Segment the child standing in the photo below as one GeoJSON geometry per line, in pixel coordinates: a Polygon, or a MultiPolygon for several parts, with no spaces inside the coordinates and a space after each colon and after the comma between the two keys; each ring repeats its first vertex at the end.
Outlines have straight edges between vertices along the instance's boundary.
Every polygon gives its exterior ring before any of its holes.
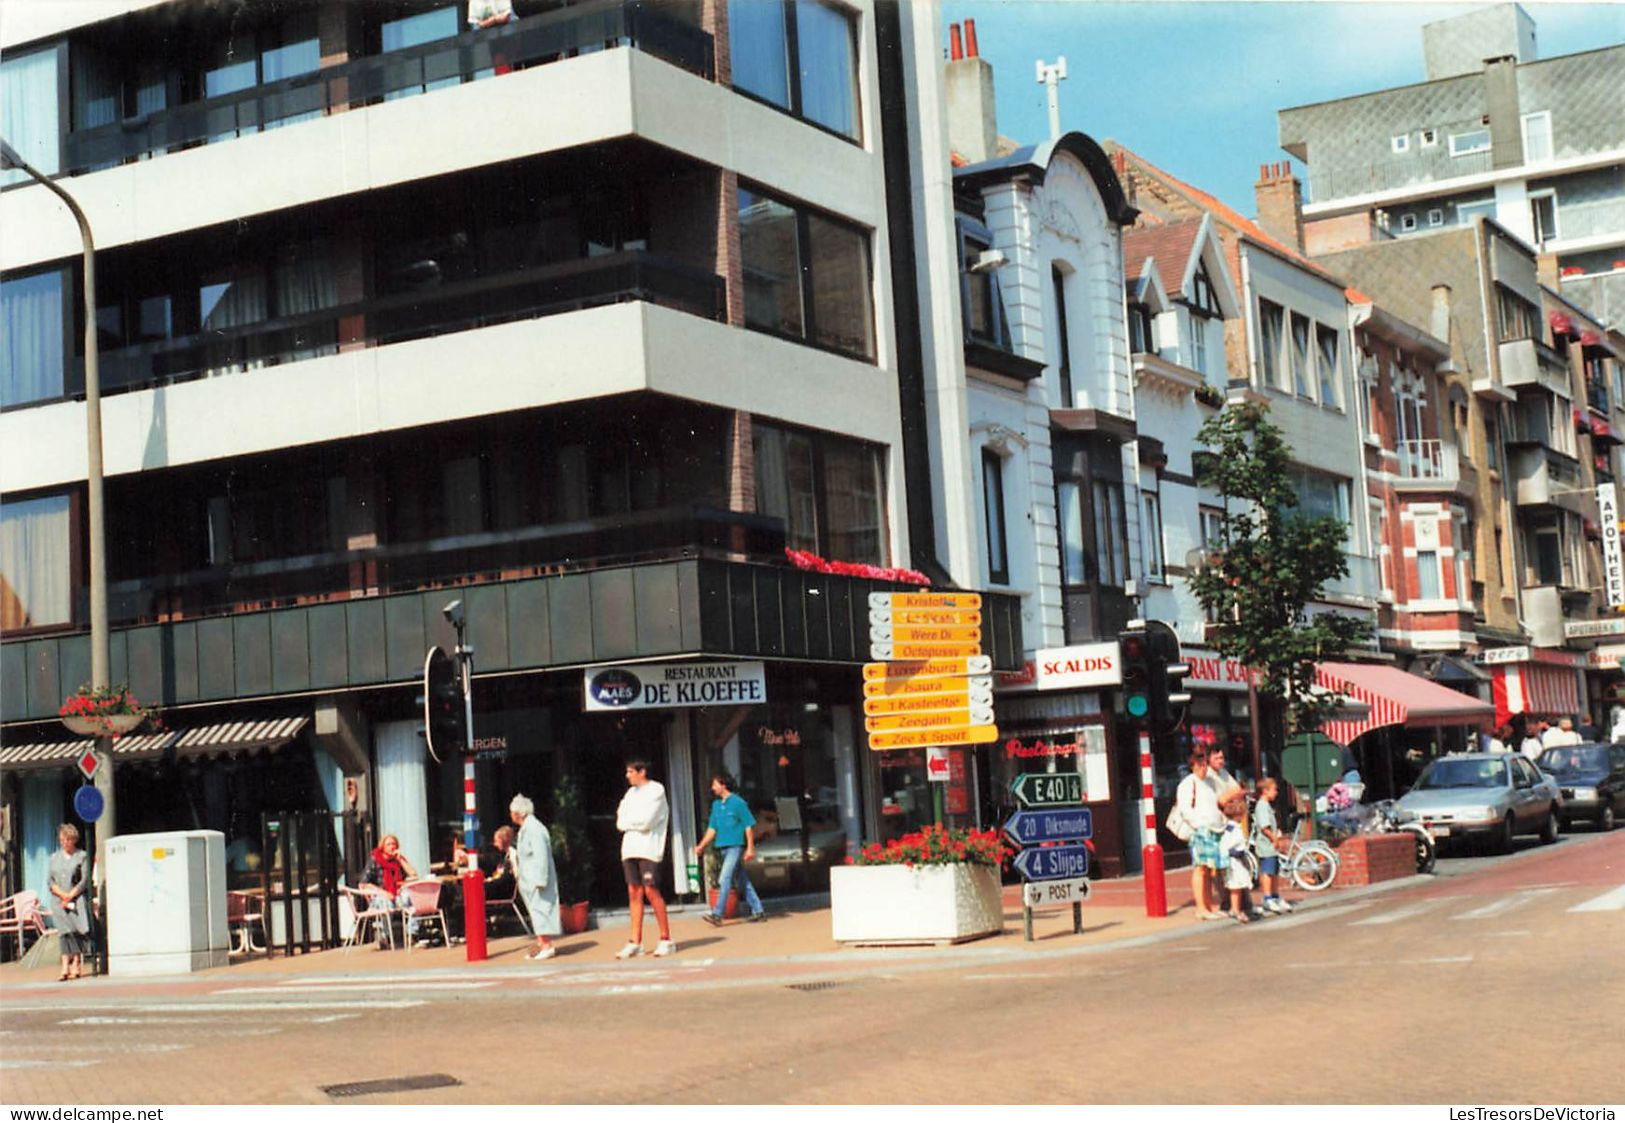
{"type": "Polygon", "coordinates": [[[1221,806],[1225,817],[1225,826],[1220,839],[1220,848],[1230,859],[1226,873],[1226,887],[1229,892],[1230,916],[1239,923],[1249,923],[1251,918],[1243,903],[1244,896],[1252,887],[1252,868],[1247,859],[1248,838],[1243,823],[1246,812],[1246,801],[1237,788],[1236,794],[1221,806]]]}
{"type": "Polygon", "coordinates": [[[1273,807],[1279,788],[1277,779],[1266,777],[1257,785],[1257,803],[1254,813],[1252,829],[1252,843],[1260,859],[1260,887],[1264,895],[1262,905],[1265,911],[1282,914],[1292,911],[1292,907],[1278,895],[1279,855],[1281,844],[1287,841],[1278,828],[1273,807]]]}

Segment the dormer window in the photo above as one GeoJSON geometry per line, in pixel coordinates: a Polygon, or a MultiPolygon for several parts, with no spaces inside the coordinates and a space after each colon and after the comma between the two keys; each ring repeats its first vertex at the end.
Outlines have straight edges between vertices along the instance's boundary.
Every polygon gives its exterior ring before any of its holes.
{"type": "Polygon", "coordinates": [[[1153,353],[1157,352],[1152,316],[1148,305],[1141,303],[1131,303],[1128,308],[1129,327],[1132,353],[1153,353]]]}
{"type": "Polygon", "coordinates": [[[1192,296],[1191,307],[1195,311],[1212,318],[1220,318],[1222,314],[1218,298],[1205,262],[1200,262],[1192,281],[1192,296]]]}
{"type": "Polygon", "coordinates": [[[991,232],[975,218],[962,215],[957,219],[960,247],[960,277],[964,338],[967,343],[993,348],[1003,352],[1013,352],[1014,346],[997,273],[1004,257],[994,249],[991,232]]]}

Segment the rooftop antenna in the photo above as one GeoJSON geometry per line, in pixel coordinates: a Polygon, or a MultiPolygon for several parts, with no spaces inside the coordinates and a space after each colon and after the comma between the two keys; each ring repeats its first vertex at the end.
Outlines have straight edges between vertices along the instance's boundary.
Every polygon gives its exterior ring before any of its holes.
{"type": "Polygon", "coordinates": [[[1058,93],[1058,83],[1067,78],[1067,68],[1065,56],[1059,56],[1054,64],[1047,64],[1042,60],[1036,60],[1037,83],[1047,86],[1050,130],[1051,139],[1058,139],[1061,135],[1060,115],[1058,93]]]}

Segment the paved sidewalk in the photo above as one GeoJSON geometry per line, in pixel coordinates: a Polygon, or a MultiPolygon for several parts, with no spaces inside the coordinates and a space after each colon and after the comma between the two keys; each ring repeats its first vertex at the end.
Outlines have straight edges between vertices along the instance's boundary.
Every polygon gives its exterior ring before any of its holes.
{"type": "MultiPolygon", "coordinates": [[[[1152,919],[1145,916],[1143,883],[1138,877],[1092,883],[1092,899],[1082,906],[1082,934],[1074,934],[1071,906],[1034,911],[1034,942],[1024,941],[1020,886],[1004,887],[1005,927],[1001,935],[943,948],[845,948],[832,940],[827,898],[806,897],[784,906],[769,905],[768,919],[760,924],[733,919],[716,929],[705,923],[698,905],[672,911],[672,933],[681,950],[673,959],[645,963],[734,965],[746,974],[793,965],[799,970],[837,969],[885,960],[924,966],[932,960],[955,961],[1074,951],[1129,940],[1175,938],[1194,929],[1231,926],[1231,922],[1199,922],[1193,913],[1188,873],[1181,868],[1167,878],[1168,917],[1152,919]]],[[[369,945],[291,956],[234,956],[228,968],[169,977],[211,982],[257,978],[362,976],[414,972],[439,975],[460,969],[469,972],[604,970],[606,965],[618,965],[613,957],[628,937],[626,914],[624,910],[598,915],[599,928],[555,940],[560,954],[543,965],[524,960],[532,941],[520,935],[489,940],[487,960],[469,964],[464,947],[380,950],[369,945]]],[[[158,977],[121,976],[58,984],[56,964],[29,969],[10,963],[0,966],[0,987],[102,988],[153,983],[158,977]]],[[[1304,903],[1312,908],[1375,890],[1402,887],[1418,879],[1406,879],[1363,890],[1330,890],[1304,903]]],[[[645,917],[644,947],[652,952],[657,935],[652,914],[645,917]]]]}

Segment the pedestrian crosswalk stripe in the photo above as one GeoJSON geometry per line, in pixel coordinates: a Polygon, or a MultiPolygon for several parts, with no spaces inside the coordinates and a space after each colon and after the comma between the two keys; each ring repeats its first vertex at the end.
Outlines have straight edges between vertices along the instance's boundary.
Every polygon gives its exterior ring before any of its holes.
{"type": "Polygon", "coordinates": [[[360,991],[376,992],[381,989],[389,992],[454,990],[461,991],[486,988],[496,985],[494,981],[467,982],[448,982],[418,982],[385,984],[381,986],[370,982],[342,984],[314,984],[230,987],[214,991],[215,994],[243,995],[248,994],[287,994],[299,992],[326,994],[355,990],[360,991]]]}
{"type": "Polygon", "coordinates": [[[1355,911],[1369,906],[1370,901],[1353,901],[1347,903],[1306,911],[1301,911],[1288,916],[1275,918],[1248,927],[1253,931],[1280,931],[1324,920],[1344,917],[1355,911]]]}
{"type": "Polygon", "coordinates": [[[1540,896],[1553,891],[1545,887],[1525,890],[1498,898],[1483,906],[1455,916],[1450,919],[1459,921],[1484,919],[1495,916],[1530,903],[1540,896]]]}
{"type": "Polygon", "coordinates": [[[1572,913],[1604,911],[1618,911],[1625,908],[1625,885],[1621,885],[1599,896],[1572,907],[1568,911],[1572,913]]]}
{"type": "Polygon", "coordinates": [[[1393,923],[1426,913],[1444,902],[1440,900],[1424,900],[1375,916],[1352,922],[1351,926],[1384,925],[1393,923]]]}

